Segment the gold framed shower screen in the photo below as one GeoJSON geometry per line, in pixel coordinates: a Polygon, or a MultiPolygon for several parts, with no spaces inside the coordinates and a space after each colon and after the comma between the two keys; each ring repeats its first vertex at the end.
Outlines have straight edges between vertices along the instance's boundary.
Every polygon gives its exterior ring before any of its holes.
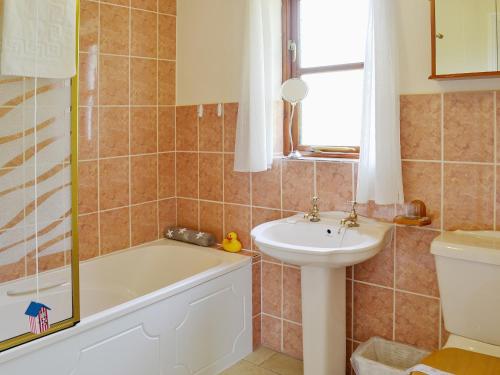
{"type": "MultiPolygon", "coordinates": [[[[79,61],[79,34],[80,12],[80,0],[76,0],[76,63],[77,65],[76,74],[71,80],[71,112],[70,117],[71,121],[70,132],[70,164],[71,186],[71,258],[70,262],[71,268],[71,291],[72,317],[51,324],[48,330],[40,334],[26,333],[1,341],[0,342],[0,352],[49,335],[56,332],[72,327],[80,321],[80,300],[79,277],[78,224],[78,124],[79,112],[78,105],[79,83],[78,73],[79,61]]],[[[35,204],[38,205],[38,197],[35,197],[35,204]]],[[[39,94],[35,89],[35,95],[39,94]]],[[[37,123],[34,128],[38,128],[37,123]]]]}

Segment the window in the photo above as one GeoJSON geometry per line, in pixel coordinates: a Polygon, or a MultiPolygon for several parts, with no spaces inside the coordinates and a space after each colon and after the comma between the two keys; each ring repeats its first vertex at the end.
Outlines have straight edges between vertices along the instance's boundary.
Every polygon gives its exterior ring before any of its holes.
{"type": "MultiPolygon", "coordinates": [[[[368,10],[368,0],[288,0],[284,8],[284,24],[286,35],[284,43],[284,78],[301,77],[309,86],[309,95],[301,104],[293,129],[293,141],[303,153],[313,156],[315,151],[320,150],[340,151],[340,147],[353,147],[353,155],[359,151],[362,107],[363,73],[368,10]]],[[[285,135],[285,150],[289,147],[288,136],[285,135]]]]}

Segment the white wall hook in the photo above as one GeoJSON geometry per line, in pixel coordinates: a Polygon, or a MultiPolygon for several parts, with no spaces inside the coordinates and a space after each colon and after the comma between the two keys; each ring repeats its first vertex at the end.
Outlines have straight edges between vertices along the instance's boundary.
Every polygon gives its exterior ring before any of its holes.
{"type": "Polygon", "coordinates": [[[218,103],[217,106],[217,115],[218,117],[222,117],[223,115],[223,105],[222,103],[218,103]]]}
{"type": "Polygon", "coordinates": [[[204,111],[203,105],[200,104],[198,107],[197,113],[198,111],[198,117],[201,118],[203,117],[204,111]]]}

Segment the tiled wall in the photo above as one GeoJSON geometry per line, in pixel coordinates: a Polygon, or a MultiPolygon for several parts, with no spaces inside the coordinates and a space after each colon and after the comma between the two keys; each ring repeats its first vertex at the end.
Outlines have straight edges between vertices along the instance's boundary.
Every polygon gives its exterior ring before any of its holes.
{"type": "Polygon", "coordinates": [[[271,171],[252,174],[233,172],[235,130],[238,104],[225,104],[222,116],[217,115],[217,105],[204,105],[202,118],[197,117],[197,106],[177,106],[176,134],[177,224],[215,233],[219,242],[228,231],[237,231],[245,249],[254,250],[253,281],[254,341],[257,346],[261,341],[264,345],[297,357],[302,357],[302,338],[300,284],[300,269],[265,256],[261,259],[259,251],[251,244],[250,229],[261,223],[292,215],[299,211],[307,210],[315,191],[322,197],[321,206],[323,210],[345,209],[345,203],[353,198],[353,178],[355,167],[353,163],[283,161],[279,158],[275,159],[271,171]]]}
{"type": "Polygon", "coordinates": [[[176,11],[175,0],[116,0],[102,1],[81,0],[80,61],[80,72],[79,195],[80,255],[82,260],[156,239],[160,236],[160,226],[175,222],[175,188],[174,151],[176,28],[176,11]]]}
{"type": "MultiPolygon", "coordinates": [[[[229,230],[237,230],[246,249],[254,251],[249,233],[254,225],[309,209],[312,195],[319,194],[322,210],[342,210],[354,194],[356,163],[347,161],[285,161],[276,159],[271,171],[260,173],[236,173],[232,171],[237,104],[225,104],[219,118],[216,105],[205,105],[203,118],[198,118],[196,106],[175,107],[175,2],[170,0],[117,0],[106,2],[82,0],[80,91],[80,246],[82,260],[158,238],[164,226],[175,223],[214,232],[219,240],[229,230]]],[[[445,342],[433,259],[429,252],[430,241],[444,229],[497,229],[497,139],[496,92],[472,92],[401,97],[401,131],[405,200],[423,199],[435,221],[431,227],[421,229],[397,227],[393,243],[372,260],[348,270],[347,290],[348,354],[361,342],[376,335],[430,349],[437,348],[445,342]]],[[[256,251],[253,268],[254,341],[301,358],[300,269],[260,255],[256,251]]],[[[401,208],[369,205],[360,207],[361,214],[390,221],[401,208]]]]}
{"type": "MultiPolygon", "coordinates": [[[[360,343],[375,335],[431,350],[444,344],[447,336],[442,321],[434,259],[430,253],[430,243],[442,230],[465,229],[491,229],[496,228],[496,121],[496,92],[471,92],[428,95],[402,96],[401,101],[401,135],[405,200],[421,199],[426,202],[434,224],[425,228],[396,227],[393,242],[376,257],[348,270],[347,290],[348,354],[360,343]]],[[[215,232],[218,238],[231,229],[238,232],[246,249],[253,250],[249,232],[254,225],[309,209],[312,195],[319,194],[321,210],[345,210],[347,200],[353,200],[357,167],[356,162],[342,161],[285,161],[276,159],[271,171],[253,174],[232,172],[233,146],[236,105],[226,104],[223,118],[216,117],[216,106],[205,106],[205,116],[197,120],[195,107],[177,107],[177,200],[178,220],[180,224],[215,232]]],[[[254,332],[256,342],[301,358],[300,269],[263,256],[254,262],[254,332]]],[[[404,210],[400,207],[370,205],[360,206],[360,214],[389,221],[404,210]]]]}

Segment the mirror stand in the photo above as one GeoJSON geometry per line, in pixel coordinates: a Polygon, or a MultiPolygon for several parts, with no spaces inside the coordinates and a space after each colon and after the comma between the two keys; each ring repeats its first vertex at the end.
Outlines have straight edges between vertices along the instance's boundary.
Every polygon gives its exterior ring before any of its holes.
{"type": "Polygon", "coordinates": [[[293,134],[292,127],[293,129],[293,122],[295,111],[297,104],[301,102],[308,94],[308,87],[306,83],[302,80],[298,78],[291,78],[283,83],[281,90],[282,99],[289,103],[291,107],[289,119],[288,124],[290,147],[291,152],[287,156],[288,159],[302,159],[302,155],[299,151],[294,149],[293,134]]]}
{"type": "Polygon", "coordinates": [[[290,146],[290,152],[287,156],[288,159],[302,159],[302,155],[299,150],[294,150],[294,145],[292,131],[293,118],[294,116],[295,110],[297,103],[293,102],[290,103],[291,107],[290,115],[288,123],[289,134],[290,146]]]}

